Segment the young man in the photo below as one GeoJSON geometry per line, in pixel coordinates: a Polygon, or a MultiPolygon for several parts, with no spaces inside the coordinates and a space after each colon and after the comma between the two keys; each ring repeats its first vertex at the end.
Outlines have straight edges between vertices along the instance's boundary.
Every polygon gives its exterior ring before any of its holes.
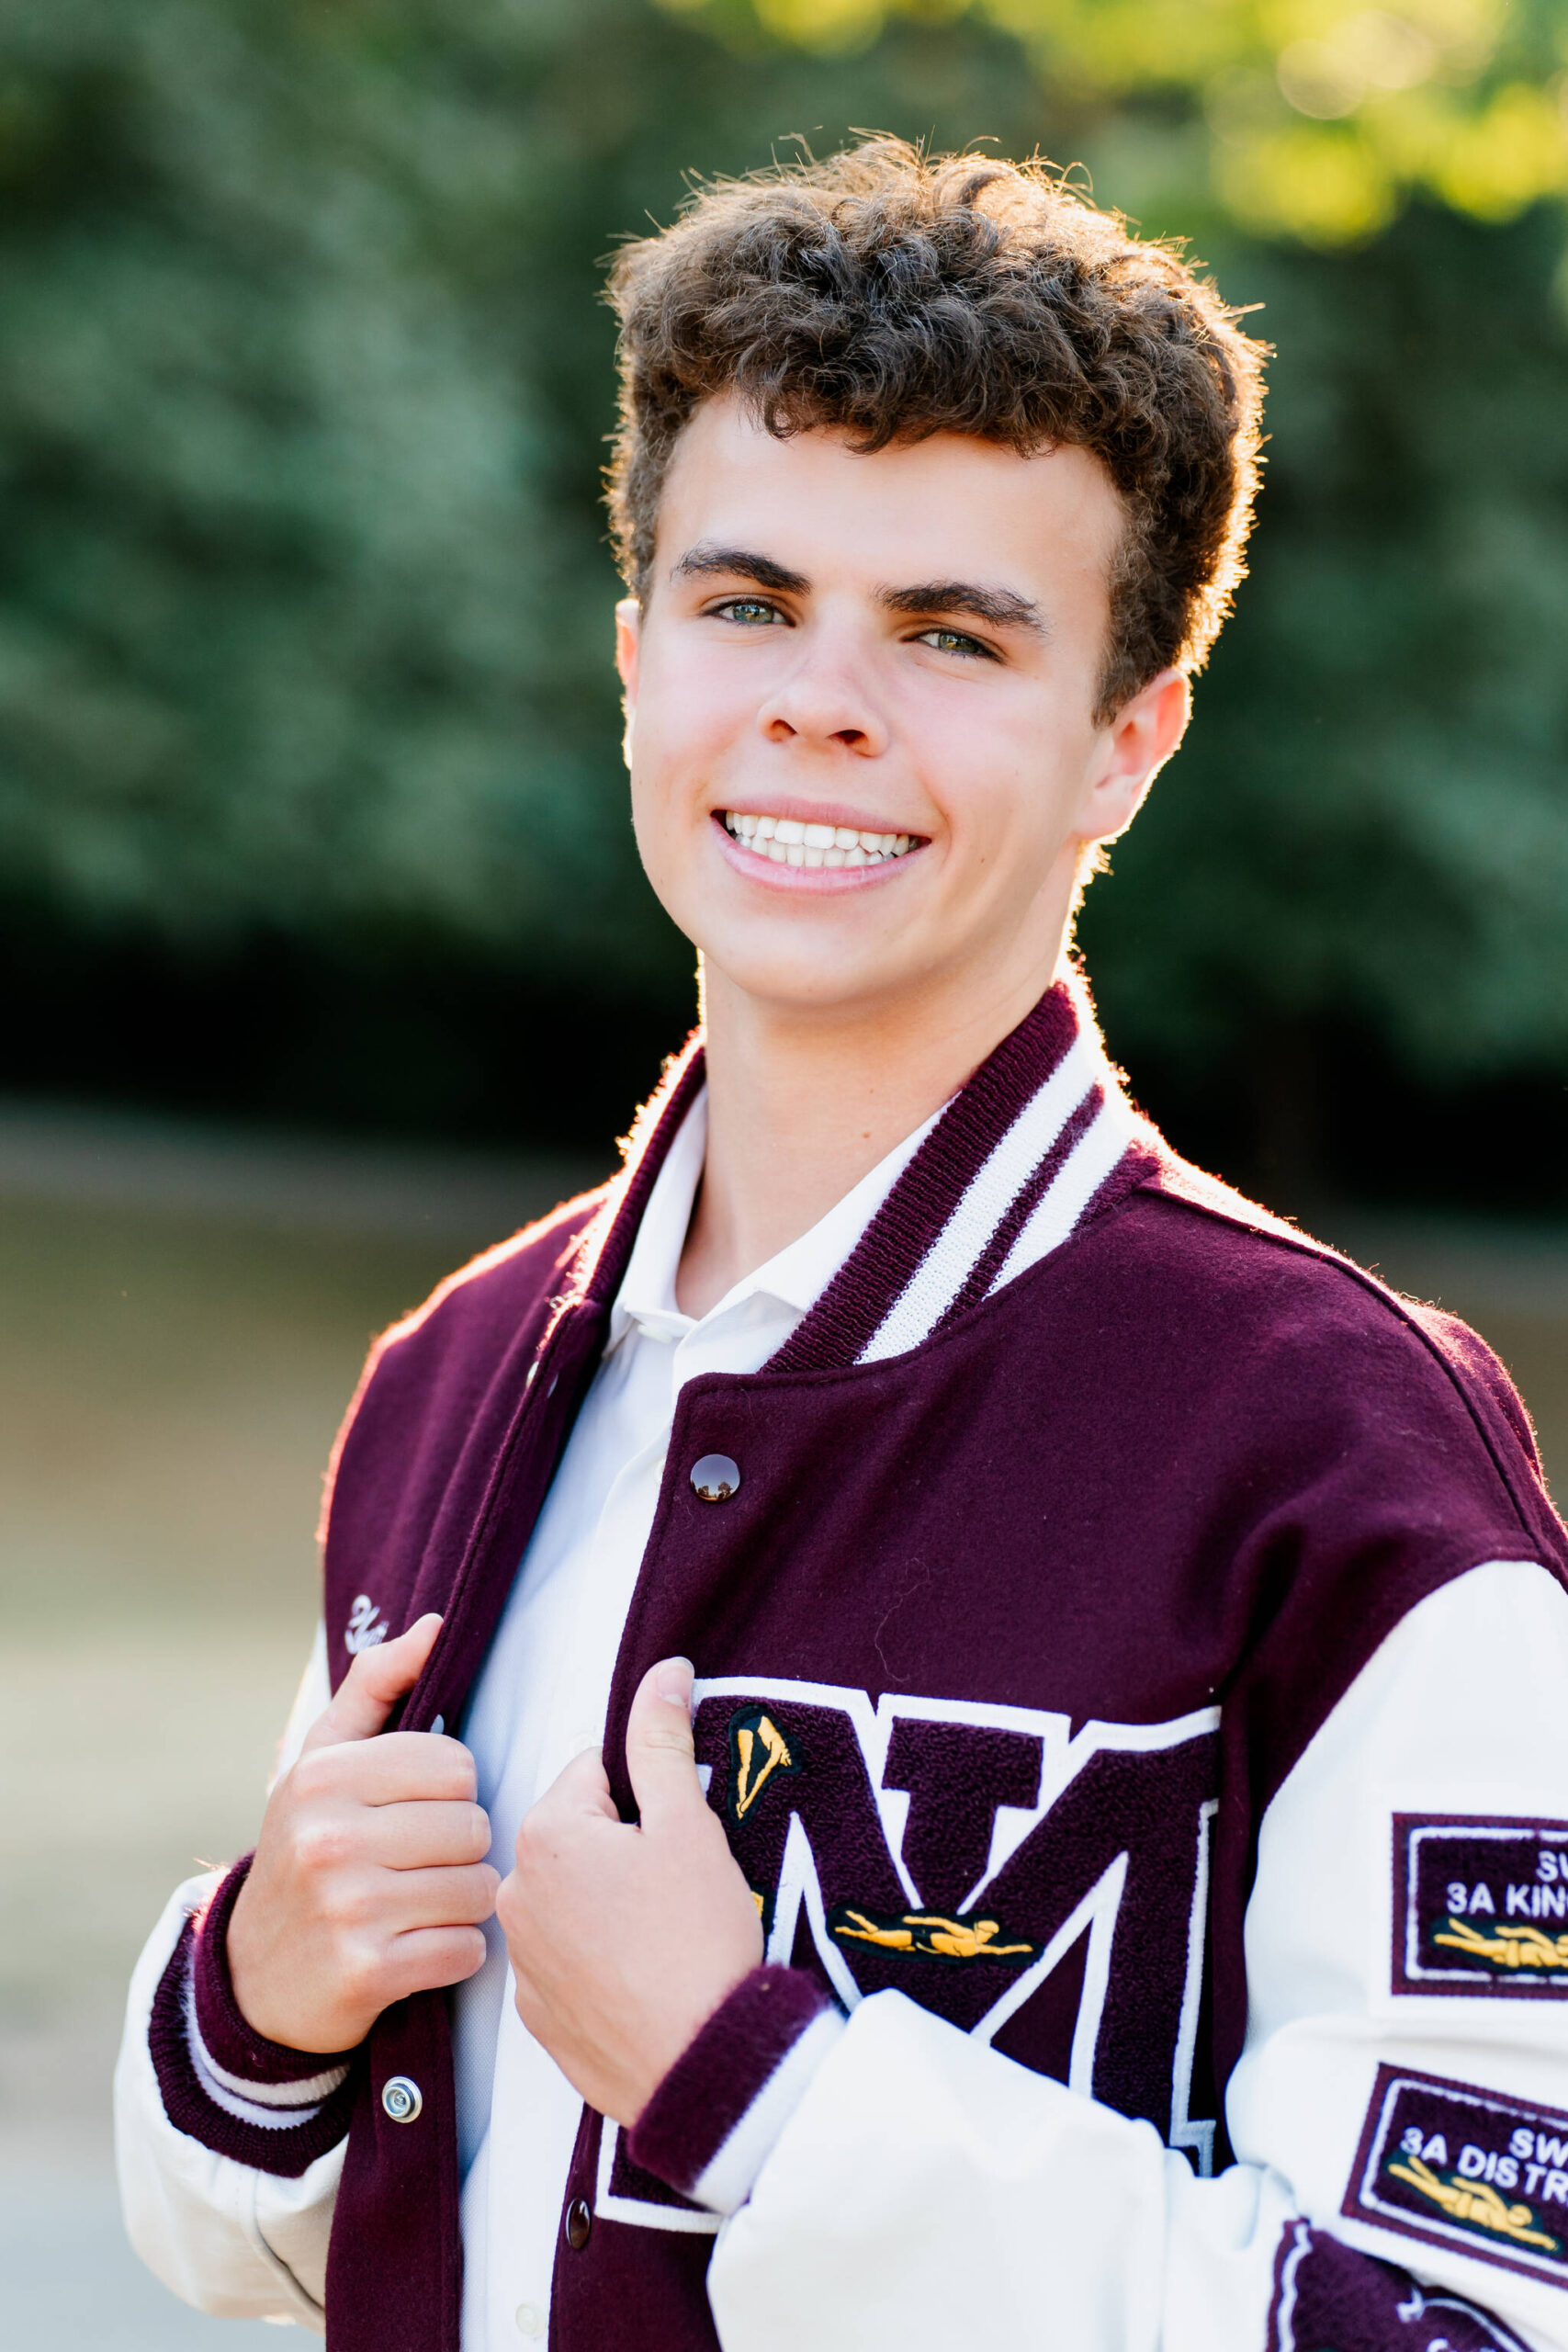
{"type": "Polygon", "coordinates": [[[1507,1379],[1477,1342],[1179,1162],[1124,1100],[1064,949],[1079,880],[1181,739],[1189,689],[1238,576],[1256,458],[1259,356],[1209,289],[1037,172],[874,143],[828,164],[714,189],[618,264],[625,403],[611,498],[631,595],[617,616],[635,823],[653,885],[702,954],[704,1034],[672,1067],[612,1184],[476,1261],[378,1344],[338,1448],[324,1535],[325,1623],[254,1858],[178,1891],[138,1971],[118,2087],[125,2203],[136,2245],[172,2286],[211,2310],[321,2322],[338,2352],[488,2352],[544,2336],[561,2352],[1036,2344],[1114,2352],[1508,2352],[1568,2345],[1568,1552],[1507,1379]]]}

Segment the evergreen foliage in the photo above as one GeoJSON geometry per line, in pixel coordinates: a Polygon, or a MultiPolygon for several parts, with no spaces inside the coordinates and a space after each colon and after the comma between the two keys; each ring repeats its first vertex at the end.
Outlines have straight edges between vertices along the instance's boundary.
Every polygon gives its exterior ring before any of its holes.
{"type": "Polygon", "coordinates": [[[804,0],[0,0],[0,893],[54,939],[161,941],[219,964],[279,940],[344,967],[399,958],[668,1012],[675,1036],[690,965],[638,875],[625,808],[609,653],[613,579],[596,492],[611,399],[611,328],[595,287],[613,240],[674,210],[685,171],[748,169],[796,132],[825,149],[857,125],[1087,159],[1099,190],[1159,233],[1190,232],[1232,300],[1262,301],[1261,329],[1277,345],[1269,469],[1252,577],[1199,695],[1195,734],[1089,902],[1083,934],[1119,1050],[1225,1060],[1287,1023],[1348,1018],[1428,1077],[1559,1068],[1568,1052],[1568,373],[1554,157],[1568,9],[1530,0],[1465,77],[1434,71],[1398,101],[1450,108],[1449,171],[1390,165],[1359,217],[1323,194],[1348,153],[1392,152],[1387,91],[1335,116],[1302,114],[1245,5],[1047,8],[1044,0],[859,10],[804,0]],[[1240,173],[1237,124],[1312,134],[1268,185],[1240,173]],[[1493,131],[1506,91],[1531,93],[1530,169],[1493,131]],[[1247,35],[1218,62],[1170,34],[1202,17],[1247,35]]]}

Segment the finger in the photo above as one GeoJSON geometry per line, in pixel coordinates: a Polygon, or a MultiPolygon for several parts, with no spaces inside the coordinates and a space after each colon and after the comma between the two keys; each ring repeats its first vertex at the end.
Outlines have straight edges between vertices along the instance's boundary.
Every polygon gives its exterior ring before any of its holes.
{"type": "Polygon", "coordinates": [[[382,1871],[374,1879],[369,1898],[384,1931],[399,1935],[424,1929],[479,1925],[493,1915],[501,1883],[500,1873],[488,1862],[469,1865],[382,1871]]]}
{"type": "Polygon", "coordinates": [[[396,1639],[359,1651],[331,1703],[307,1734],[301,1752],[346,1741],[368,1740],[380,1732],[393,1706],[412,1689],[426,1663],[442,1622],[438,1614],[427,1613],[396,1639]]]}
{"type": "Polygon", "coordinates": [[[367,1825],[364,1849],[367,1859],[382,1868],[404,1871],[473,1864],[484,1860],[490,1849],[491,1833],[488,1815],[478,1804],[424,1801],[383,1805],[376,1808],[367,1825]]]}
{"type": "Polygon", "coordinates": [[[694,1670],[689,1660],[677,1658],[661,1661],[646,1674],[630,1708],[626,1736],[627,1769],[644,1829],[657,1828],[662,1821],[705,1810],[705,1800],[695,1769],[691,1715],[694,1670]]]}
{"type": "Polygon", "coordinates": [[[478,1926],[414,1928],[395,1936],[387,1951],[378,1989],[385,1988],[385,2005],[417,1992],[440,1988],[463,1982],[482,1969],[489,1951],[484,1935],[478,1926]]]}
{"type": "Polygon", "coordinates": [[[460,1743],[431,1735],[389,1733],[370,1740],[344,1742],[303,1752],[289,1783],[294,1799],[325,1797],[338,1803],[373,1809],[388,1804],[419,1802],[474,1802],[478,1778],[472,1757],[460,1743]]]}
{"type": "Polygon", "coordinates": [[[578,1754],[563,1770],[540,1803],[557,1800],[572,1810],[585,1810],[618,1822],[619,1817],[611,1792],[601,1752],[596,1748],[578,1754]]]}

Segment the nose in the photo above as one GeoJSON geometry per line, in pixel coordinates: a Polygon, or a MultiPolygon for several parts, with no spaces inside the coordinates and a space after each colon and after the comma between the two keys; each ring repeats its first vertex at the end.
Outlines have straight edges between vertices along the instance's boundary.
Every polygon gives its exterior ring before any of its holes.
{"type": "Polygon", "coordinates": [[[874,755],[886,748],[889,731],[867,680],[846,650],[833,647],[818,638],[806,642],[787,675],[776,681],[758,711],[759,729],[769,742],[781,745],[794,741],[804,748],[824,751],[839,748],[861,756],[874,755]]]}

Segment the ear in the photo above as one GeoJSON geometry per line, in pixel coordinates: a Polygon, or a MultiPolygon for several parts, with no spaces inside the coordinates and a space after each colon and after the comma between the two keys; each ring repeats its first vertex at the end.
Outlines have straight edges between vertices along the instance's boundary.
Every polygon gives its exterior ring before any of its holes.
{"type": "Polygon", "coordinates": [[[639,601],[633,595],[619,600],[615,608],[616,668],[622,683],[625,720],[623,738],[623,754],[628,769],[631,763],[632,740],[637,687],[642,612],[639,601]]]}
{"type": "Polygon", "coordinates": [[[1160,768],[1180,745],[1190,714],[1190,691],[1185,673],[1168,667],[1150,681],[1122,707],[1100,735],[1100,752],[1089,778],[1077,831],[1084,842],[1111,840],[1121,834],[1131,823],[1160,768]]]}
{"type": "Polygon", "coordinates": [[[636,698],[642,612],[639,601],[634,596],[626,596],[618,601],[615,608],[616,665],[629,709],[636,698]]]}

